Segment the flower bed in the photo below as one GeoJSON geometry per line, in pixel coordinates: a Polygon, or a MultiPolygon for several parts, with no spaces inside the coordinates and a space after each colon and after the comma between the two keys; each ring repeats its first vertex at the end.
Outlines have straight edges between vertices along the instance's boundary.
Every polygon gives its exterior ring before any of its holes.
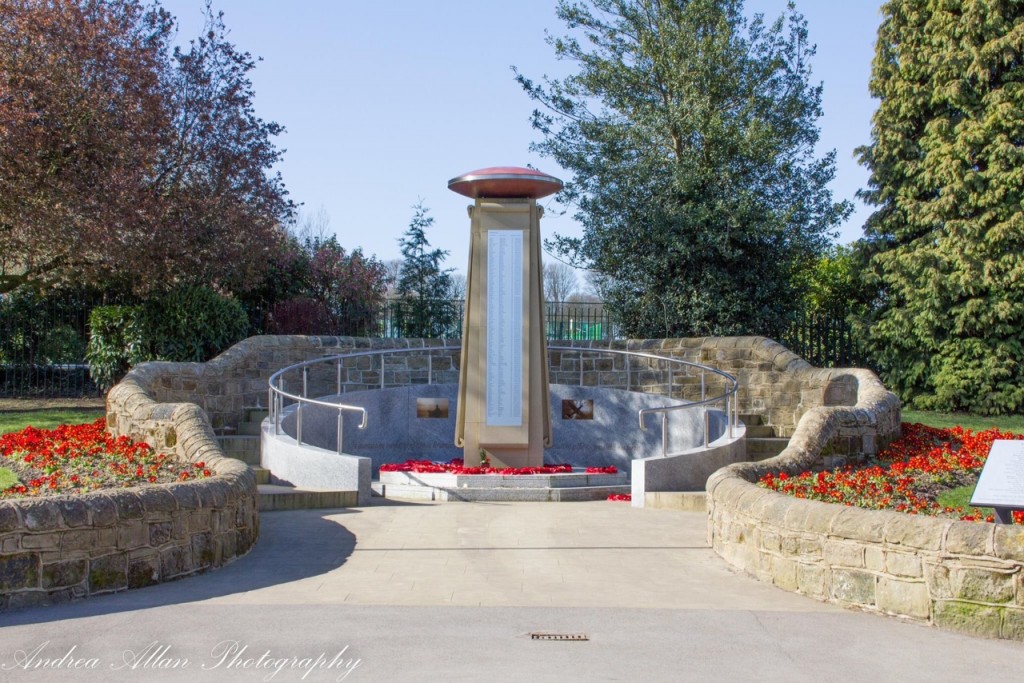
{"type": "Polygon", "coordinates": [[[100,488],[120,488],[210,477],[212,473],[203,462],[182,464],[166,453],[157,453],[147,444],[133,441],[125,436],[115,438],[105,431],[105,419],[101,418],[92,423],[77,425],[62,425],[51,431],[29,427],[20,431],[0,436],[0,465],[12,471],[20,481],[0,491],[0,498],[15,498],[86,493],[100,488]]]}
{"type": "MultiPolygon", "coordinates": [[[[820,472],[805,471],[795,476],[771,473],[764,475],[758,482],[759,486],[797,497],[870,509],[887,509],[912,514],[953,517],[966,521],[994,521],[976,508],[943,506],[935,500],[940,491],[976,483],[994,439],[1024,439],[1024,435],[1001,432],[996,429],[975,432],[959,427],[940,429],[918,424],[903,423],[903,437],[893,442],[866,467],[846,467],[820,472]]],[[[1014,522],[1024,525],[1024,512],[1014,512],[1014,522]]]]}
{"type": "MultiPolygon", "coordinates": [[[[534,467],[515,468],[511,467],[497,468],[488,466],[466,467],[462,459],[454,459],[446,463],[423,460],[407,460],[402,463],[392,463],[381,465],[380,472],[446,473],[465,475],[528,475],[551,474],[570,474],[574,471],[572,466],[567,464],[550,465],[534,467]]],[[[616,474],[619,470],[614,466],[606,467],[589,467],[585,469],[585,474],[616,474]]]]}

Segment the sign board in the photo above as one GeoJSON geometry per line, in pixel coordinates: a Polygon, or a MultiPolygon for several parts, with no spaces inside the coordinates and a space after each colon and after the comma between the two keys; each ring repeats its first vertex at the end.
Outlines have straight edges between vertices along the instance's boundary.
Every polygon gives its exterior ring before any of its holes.
{"type": "Polygon", "coordinates": [[[973,507],[989,507],[998,508],[1024,509],[1024,440],[995,440],[981,473],[970,503],[973,507]]]}
{"type": "Polygon", "coordinates": [[[487,302],[485,423],[490,426],[521,426],[523,422],[522,372],[523,358],[522,336],[523,332],[523,249],[524,233],[520,230],[489,230],[487,234],[487,302]]]}

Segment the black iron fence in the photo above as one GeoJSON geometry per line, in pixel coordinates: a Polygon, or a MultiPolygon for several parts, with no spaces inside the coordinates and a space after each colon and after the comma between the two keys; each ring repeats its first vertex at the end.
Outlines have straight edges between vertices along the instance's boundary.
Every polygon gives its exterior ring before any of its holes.
{"type": "Polygon", "coordinates": [[[841,313],[822,313],[811,315],[802,315],[795,320],[785,335],[777,341],[816,367],[851,367],[872,368],[873,364],[860,340],[855,334],[853,328],[841,313]]]}
{"type": "Polygon", "coordinates": [[[88,316],[93,307],[104,303],[102,296],[77,293],[45,296],[29,291],[21,291],[0,297],[0,397],[79,397],[98,394],[97,388],[90,378],[85,358],[88,339],[88,316]]]}
{"type": "MultiPolygon", "coordinates": [[[[97,389],[89,374],[85,353],[88,341],[88,318],[93,306],[111,303],[100,295],[70,294],[43,296],[33,293],[20,293],[0,296],[0,397],[78,397],[98,394],[97,389]]],[[[350,324],[342,331],[323,330],[317,333],[383,337],[431,336],[453,339],[461,337],[464,301],[445,301],[418,312],[402,301],[389,300],[374,309],[360,308],[358,314],[341,316],[350,324]]],[[[847,321],[839,313],[800,317],[778,341],[814,365],[822,367],[872,367],[871,362],[847,321]]],[[[603,340],[620,338],[619,329],[602,303],[546,302],[545,332],[549,340],[603,340]]]]}

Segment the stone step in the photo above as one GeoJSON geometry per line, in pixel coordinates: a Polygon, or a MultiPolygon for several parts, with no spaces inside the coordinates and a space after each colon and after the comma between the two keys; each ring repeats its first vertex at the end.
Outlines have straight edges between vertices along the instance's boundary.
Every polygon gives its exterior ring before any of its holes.
{"type": "Polygon", "coordinates": [[[225,455],[242,461],[250,465],[259,465],[261,461],[260,436],[242,435],[217,436],[218,442],[225,455]]]}
{"type": "Polygon", "coordinates": [[[237,432],[238,435],[255,436],[259,436],[261,433],[261,422],[246,422],[248,421],[238,423],[237,432]]]}
{"type": "Polygon", "coordinates": [[[747,459],[751,461],[758,461],[773,457],[779,454],[789,445],[789,438],[774,437],[772,438],[746,438],[747,459]]]}
{"type": "Polygon", "coordinates": [[[270,484],[271,478],[270,470],[259,466],[252,466],[256,478],[257,485],[270,484]]]}
{"type": "Polygon", "coordinates": [[[771,438],[775,437],[775,432],[773,427],[769,425],[757,424],[759,425],[746,425],[746,434],[747,438],[771,438]]]}
{"type": "Polygon", "coordinates": [[[553,488],[505,488],[483,487],[447,488],[413,485],[381,484],[377,483],[373,486],[380,494],[389,499],[433,501],[527,502],[569,502],[603,500],[612,494],[627,494],[631,492],[630,485],[553,488]]]}
{"type": "Polygon", "coordinates": [[[243,412],[245,416],[243,422],[249,422],[260,423],[269,415],[269,411],[267,408],[259,406],[243,407],[243,412]]]}
{"type": "Polygon", "coordinates": [[[268,484],[258,485],[259,497],[258,508],[260,512],[306,509],[330,509],[352,507],[356,507],[358,500],[358,491],[350,491],[305,490],[287,486],[268,484]]]}
{"type": "Polygon", "coordinates": [[[646,493],[643,507],[648,508],[677,510],[691,512],[706,512],[706,493],[702,491],[683,491],[679,492],[650,492],[646,493]]]}

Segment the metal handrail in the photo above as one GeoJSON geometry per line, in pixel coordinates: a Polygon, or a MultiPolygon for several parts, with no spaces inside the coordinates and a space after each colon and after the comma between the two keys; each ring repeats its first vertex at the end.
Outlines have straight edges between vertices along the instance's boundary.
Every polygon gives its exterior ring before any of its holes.
{"type": "MultiPolygon", "coordinates": [[[[462,350],[460,345],[440,345],[431,347],[380,349],[331,355],[294,364],[272,374],[268,380],[270,413],[276,434],[281,434],[281,422],[286,400],[297,402],[296,441],[302,445],[303,405],[310,404],[337,410],[338,435],[336,452],[343,453],[343,413],[348,412],[359,412],[362,417],[359,428],[364,430],[369,422],[366,408],[314,399],[307,397],[309,368],[313,366],[333,362],[337,364],[337,394],[342,395],[344,386],[341,379],[344,360],[366,356],[381,356],[379,387],[385,389],[384,355],[427,353],[427,385],[433,383],[433,353],[462,350]],[[284,391],[285,374],[302,369],[303,390],[301,395],[284,391]]],[[[724,403],[730,439],[738,422],[738,380],[730,374],[713,367],[669,356],[627,350],[583,348],[571,346],[548,346],[548,352],[579,353],[580,386],[584,386],[583,354],[618,355],[626,357],[626,390],[632,389],[632,369],[631,358],[642,358],[672,365],[698,369],[701,373],[701,400],[673,405],[638,410],[638,418],[640,430],[646,430],[645,417],[650,414],[660,414],[662,418],[662,456],[668,456],[668,415],[673,412],[724,403]],[[707,397],[706,373],[720,376],[728,385],[721,395],[707,397]]],[[[710,442],[710,413],[705,409],[704,447],[708,449],[710,442]]],[[[674,372],[668,373],[668,397],[672,396],[674,372]]],[[[360,381],[359,386],[367,386],[360,381]]]]}

